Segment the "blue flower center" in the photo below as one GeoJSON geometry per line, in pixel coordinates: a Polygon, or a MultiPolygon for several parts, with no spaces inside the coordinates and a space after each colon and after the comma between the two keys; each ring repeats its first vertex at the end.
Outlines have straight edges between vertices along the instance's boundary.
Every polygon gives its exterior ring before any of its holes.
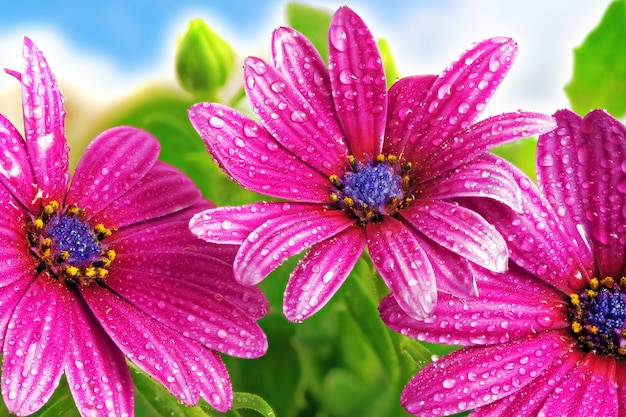
{"type": "Polygon", "coordinates": [[[104,241],[112,232],[102,224],[90,225],[85,219],[85,214],[83,210],[75,206],[68,206],[61,210],[58,202],[53,200],[43,206],[40,215],[27,222],[26,236],[32,253],[38,261],[36,273],[42,273],[46,271],[53,277],[67,284],[73,285],[77,284],[88,285],[97,280],[103,280],[108,274],[108,269],[117,254],[104,241]]]}
{"type": "Polygon", "coordinates": [[[69,255],[68,261],[76,265],[84,265],[91,262],[101,254],[101,247],[99,242],[92,227],[85,223],[80,219],[73,216],[63,215],[51,219],[47,228],[48,235],[52,240],[52,247],[58,252],[66,251],[69,255]]]}
{"type": "Polygon", "coordinates": [[[618,284],[613,278],[607,277],[600,281],[595,278],[591,280],[589,286],[579,293],[570,295],[570,307],[571,327],[572,331],[579,341],[579,346],[585,350],[605,354],[609,354],[626,359],[626,278],[622,278],[618,284]]]}
{"type": "Polygon", "coordinates": [[[353,157],[349,158],[352,169],[345,172],[341,178],[335,175],[330,175],[330,180],[333,186],[330,194],[332,199],[342,209],[358,219],[363,226],[370,221],[379,222],[385,216],[393,215],[406,204],[408,200],[406,191],[410,180],[407,174],[410,169],[410,163],[403,166],[399,165],[395,156],[379,155],[374,162],[359,163],[353,157]]]}

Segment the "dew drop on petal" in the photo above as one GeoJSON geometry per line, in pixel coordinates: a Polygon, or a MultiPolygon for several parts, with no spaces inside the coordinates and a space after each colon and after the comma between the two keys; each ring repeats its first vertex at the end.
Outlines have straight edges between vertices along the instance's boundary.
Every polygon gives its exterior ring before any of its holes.
{"type": "Polygon", "coordinates": [[[444,388],[449,389],[453,388],[456,384],[456,380],[451,378],[448,378],[444,380],[442,384],[444,388]]]}
{"type": "Polygon", "coordinates": [[[348,48],[347,35],[345,31],[342,27],[338,26],[334,26],[329,29],[329,39],[331,44],[338,50],[344,53],[348,48]]]}
{"type": "Polygon", "coordinates": [[[211,116],[209,119],[209,123],[212,127],[217,128],[222,128],[226,125],[225,124],[224,120],[216,116],[211,116]]]}

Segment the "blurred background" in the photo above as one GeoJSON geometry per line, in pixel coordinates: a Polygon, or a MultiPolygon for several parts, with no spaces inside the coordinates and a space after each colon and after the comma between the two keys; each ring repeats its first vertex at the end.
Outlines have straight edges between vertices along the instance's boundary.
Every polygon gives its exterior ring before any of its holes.
{"type": "MultiPolygon", "coordinates": [[[[22,37],[26,35],[32,38],[45,53],[63,89],[66,98],[89,101],[89,107],[79,106],[88,116],[154,79],[175,82],[173,59],[177,39],[185,30],[190,19],[199,17],[234,46],[239,55],[265,55],[268,50],[271,30],[285,23],[284,12],[285,0],[231,0],[227,2],[212,0],[150,0],[92,2],[35,0],[27,2],[6,2],[0,15],[0,67],[19,69],[22,37]]],[[[571,76],[572,50],[598,22],[610,0],[528,0],[524,1],[460,0],[377,1],[369,0],[315,0],[305,3],[333,10],[346,3],[362,16],[376,36],[387,38],[401,74],[437,73],[473,42],[491,36],[511,36],[520,44],[519,56],[510,74],[486,110],[491,113],[520,108],[550,113],[568,104],[562,89],[571,76]]],[[[14,109],[7,109],[19,103],[13,89],[17,83],[10,77],[3,75],[0,79],[0,112],[13,114],[14,109]]]]}

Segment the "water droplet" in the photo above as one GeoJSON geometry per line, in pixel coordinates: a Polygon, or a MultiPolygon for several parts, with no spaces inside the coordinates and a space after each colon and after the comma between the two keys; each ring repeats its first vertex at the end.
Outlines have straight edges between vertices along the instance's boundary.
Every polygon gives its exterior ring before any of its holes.
{"type": "Polygon", "coordinates": [[[461,114],[465,114],[469,112],[470,106],[468,103],[464,102],[458,106],[458,112],[461,114]]]}
{"type": "Polygon", "coordinates": [[[492,55],[489,60],[489,69],[491,72],[495,72],[499,70],[501,65],[501,63],[499,59],[499,56],[495,55],[492,55]]]}
{"type": "Polygon", "coordinates": [[[329,29],[329,38],[331,45],[335,47],[338,51],[345,52],[349,46],[347,40],[347,35],[345,31],[342,27],[338,26],[334,26],[329,29]]]}
{"type": "Polygon", "coordinates": [[[217,128],[223,128],[225,125],[225,121],[222,119],[216,116],[211,116],[209,119],[209,123],[212,127],[217,128]]]}
{"type": "Polygon", "coordinates": [[[273,82],[270,87],[273,92],[277,93],[281,93],[285,90],[286,86],[286,85],[284,82],[280,81],[275,81],[277,82],[273,82]]]}
{"type": "Polygon", "coordinates": [[[303,111],[299,110],[295,110],[291,113],[290,117],[293,122],[299,123],[304,122],[307,118],[307,114],[303,111]]]}
{"type": "Polygon", "coordinates": [[[454,379],[448,378],[444,380],[442,384],[444,388],[449,389],[453,388],[456,384],[456,380],[454,379]]]}
{"type": "Polygon", "coordinates": [[[219,331],[218,329],[217,335],[219,338],[224,339],[227,337],[227,333],[224,329],[220,329],[219,331]]]}

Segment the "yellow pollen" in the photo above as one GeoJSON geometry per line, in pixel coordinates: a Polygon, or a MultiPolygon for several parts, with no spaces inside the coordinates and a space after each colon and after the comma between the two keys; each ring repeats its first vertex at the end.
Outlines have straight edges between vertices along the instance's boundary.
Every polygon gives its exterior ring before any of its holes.
{"type": "Polygon", "coordinates": [[[78,275],[80,269],[74,266],[68,266],[64,268],[65,275],[66,274],[73,277],[78,275]]]}
{"type": "Polygon", "coordinates": [[[103,224],[99,223],[94,227],[94,231],[97,235],[100,240],[111,235],[111,230],[107,229],[103,224]]]}
{"type": "Polygon", "coordinates": [[[73,205],[69,205],[66,210],[66,214],[70,216],[82,216],[84,215],[84,211],[78,207],[73,205]]]}
{"type": "Polygon", "coordinates": [[[580,304],[580,297],[579,295],[574,293],[575,294],[570,294],[570,298],[571,302],[574,306],[579,306],[580,304]]]}
{"type": "Polygon", "coordinates": [[[621,347],[617,349],[618,354],[622,355],[626,355],[626,347],[621,347]]]}
{"type": "Polygon", "coordinates": [[[597,292],[594,291],[590,289],[586,291],[588,292],[587,293],[589,297],[594,298],[597,296],[597,292]]]}
{"type": "Polygon", "coordinates": [[[349,163],[354,171],[356,172],[358,169],[358,165],[356,159],[353,155],[349,155],[348,158],[349,163]]]}
{"type": "Polygon", "coordinates": [[[332,201],[336,203],[339,202],[340,199],[339,196],[335,193],[334,192],[330,194],[330,197],[332,201]]]}
{"type": "Polygon", "coordinates": [[[594,335],[598,333],[598,329],[599,330],[597,326],[593,325],[592,324],[589,328],[589,330],[593,335],[594,333],[594,335]]]}
{"type": "Polygon", "coordinates": [[[624,276],[620,278],[620,287],[622,288],[626,288],[626,276],[625,278],[624,276]]]}
{"type": "Polygon", "coordinates": [[[51,215],[55,213],[58,209],[58,203],[55,201],[51,201],[50,203],[45,206],[43,210],[46,215],[51,215]]]}
{"type": "Polygon", "coordinates": [[[111,249],[106,252],[106,257],[112,262],[114,260],[116,256],[116,252],[112,249],[111,249]]]}
{"type": "Polygon", "coordinates": [[[572,331],[577,334],[578,332],[579,334],[582,330],[582,327],[580,323],[575,321],[571,324],[572,331]]]}
{"type": "Polygon", "coordinates": [[[592,290],[597,290],[599,286],[599,282],[597,278],[595,278],[595,277],[591,279],[589,285],[592,290]]]}
{"type": "Polygon", "coordinates": [[[393,155],[389,155],[387,158],[390,164],[394,165],[396,164],[398,159],[397,156],[393,155]]]}
{"type": "Polygon", "coordinates": [[[104,279],[108,274],[108,270],[103,268],[97,268],[96,272],[97,274],[97,278],[102,279],[104,279]]]}
{"type": "Polygon", "coordinates": [[[92,278],[96,276],[96,269],[93,267],[87,267],[84,272],[84,276],[89,277],[87,278],[92,278]]]}
{"type": "Polygon", "coordinates": [[[33,221],[33,225],[36,230],[40,230],[43,228],[44,224],[43,220],[41,218],[37,218],[33,221]]]}
{"type": "Polygon", "coordinates": [[[602,279],[601,283],[605,288],[609,288],[610,289],[614,286],[615,282],[614,278],[612,277],[604,277],[606,278],[602,279]]]}
{"type": "Polygon", "coordinates": [[[42,244],[42,248],[47,249],[48,249],[52,246],[52,242],[51,238],[47,237],[45,239],[44,237],[42,244]]]}
{"type": "Polygon", "coordinates": [[[333,174],[329,176],[329,179],[334,186],[339,188],[342,185],[341,182],[336,174],[333,174]]]}
{"type": "Polygon", "coordinates": [[[352,198],[348,197],[344,197],[343,200],[344,204],[349,207],[353,207],[354,205],[354,200],[352,198]]]}
{"type": "Polygon", "coordinates": [[[70,255],[68,251],[61,251],[61,252],[58,256],[57,262],[61,263],[62,262],[66,261],[69,259],[70,255]]]}
{"type": "Polygon", "coordinates": [[[385,162],[385,158],[386,159],[384,154],[378,154],[376,158],[376,159],[378,163],[382,163],[385,162]]]}

